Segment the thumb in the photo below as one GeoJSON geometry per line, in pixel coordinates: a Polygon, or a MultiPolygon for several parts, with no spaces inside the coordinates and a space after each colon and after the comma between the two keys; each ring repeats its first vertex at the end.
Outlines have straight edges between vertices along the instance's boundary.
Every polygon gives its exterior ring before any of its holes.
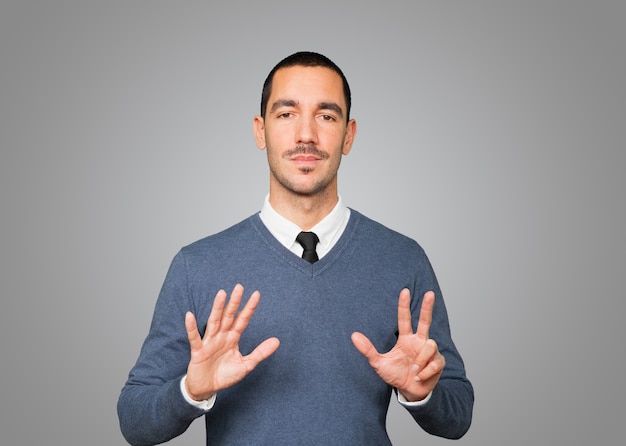
{"type": "Polygon", "coordinates": [[[266,359],[270,356],[277,350],[280,345],[279,338],[273,337],[264,341],[253,350],[246,358],[247,361],[249,361],[251,367],[250,371],[255,367],[261,362],[266,359]]]}
{"type": "Polygon", "coordinates": [[[359,352],[365,356],[370,362],[374,360],[378,355],[378,352],[370,340],[366,336],[359,332],[354,332],[351,337],[352,342],[359,352]]]}

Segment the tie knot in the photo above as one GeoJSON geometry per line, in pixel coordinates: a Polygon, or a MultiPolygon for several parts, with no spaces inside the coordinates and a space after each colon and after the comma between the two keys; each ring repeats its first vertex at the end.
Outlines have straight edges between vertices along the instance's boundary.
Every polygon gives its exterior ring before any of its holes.
{"type": "Polygon", "coordinates": [[[318,260],[318,256],[316,252],[316,247],[319,240],[318,236],[312,232],[303,232],[298,233],[296,240],[303,248],[302,258],[312,263],[316,262],[318,260]]]}

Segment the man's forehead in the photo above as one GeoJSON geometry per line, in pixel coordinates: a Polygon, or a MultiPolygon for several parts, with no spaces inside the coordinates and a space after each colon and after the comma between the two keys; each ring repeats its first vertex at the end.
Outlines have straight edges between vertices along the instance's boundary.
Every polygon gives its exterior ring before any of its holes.
{"type": "Polygon", "coordinates": [[[340,75],[330,68],[319,66],[312,67],[296,65],[297,66],[284,67],[276,71],[272,84],[272,90],[270,96],[270,103],[277,101],[293,100],[299,103],[303,98],[307,98],[307,94],[314,95],[318,94],[320,97],[313,99],[320,103],[333,102],[338,102],[343,108],[346,107],[343,82],[340,75]]]}

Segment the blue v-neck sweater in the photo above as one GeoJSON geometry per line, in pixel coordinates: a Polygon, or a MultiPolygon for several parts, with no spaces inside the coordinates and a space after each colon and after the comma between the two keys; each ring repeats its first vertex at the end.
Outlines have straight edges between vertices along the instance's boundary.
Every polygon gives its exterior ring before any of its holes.
{"type": "Polygon", "coordinates": [[[427,404],[407,409],[422,428],[435,435],[453,438],[461,437],[470,426],[473,403],[473,389],[466,376],[462,360],[451,339],[447,314],[437,281],[425,253],[416,242],[352,210],[351,217],[343,234],[331,251],[316,263],[310,264],[281,245],[270,233],[256,214],[228,229],[184,247],[173,259],[158,299],[149,333],[119,398],[118,411],[122,432],[131,445],[146,445],[164,442],[184,432],[193,420],[205,414],[208,445],[389,445],[385,422],[392,389],[381,380],[351,342],[351,334],[356,331],[364,333],[381,353],[388,351],[396,343],[398,295],[403,287],[410,289],[412,297],[411,307],[415,328],[417,324],[422,295],[429,290],[435,291],[436,298],[430,334],[446,359],[446,367],[427,404]],[[278,350],[238,384],[218,393],[214,407],[206,413],[184,401],[179,383],[187,368],[190,353],[183,318],[188,310],[194,312],[203,334],[214,297],[220,288],[230,292],[236,283],[241,283],[246,289],[244,300],[256,289],[261,292],[261,302],[239,344],[244,356],[265,339],[275,336],[281,341],[278,350]]]}

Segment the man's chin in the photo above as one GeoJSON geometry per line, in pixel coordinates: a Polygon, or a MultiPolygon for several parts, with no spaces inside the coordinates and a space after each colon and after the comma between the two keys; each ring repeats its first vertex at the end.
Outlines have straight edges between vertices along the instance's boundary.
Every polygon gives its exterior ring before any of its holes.
{"type": "Polygon", "coordinates": [[[297,195],[304,197],[310,197],[318,195],[323,193],[328,187],[328,185],[322,184],[316,183],[318,184],[307,184],[293,185],[290,189],[291,192],[297,195]]]}
{"type": "Polygon", "coordinates": [[[289,178],[283,177],[278,177],[274,176],[277,185],[285,191],[294,195],[305,197],[310,197],[322,194],[334,185],[333,184],[332,180],[330,181],[313,174],[302,173],[302,170],[300,175],[293,175],[289,178]]]}

